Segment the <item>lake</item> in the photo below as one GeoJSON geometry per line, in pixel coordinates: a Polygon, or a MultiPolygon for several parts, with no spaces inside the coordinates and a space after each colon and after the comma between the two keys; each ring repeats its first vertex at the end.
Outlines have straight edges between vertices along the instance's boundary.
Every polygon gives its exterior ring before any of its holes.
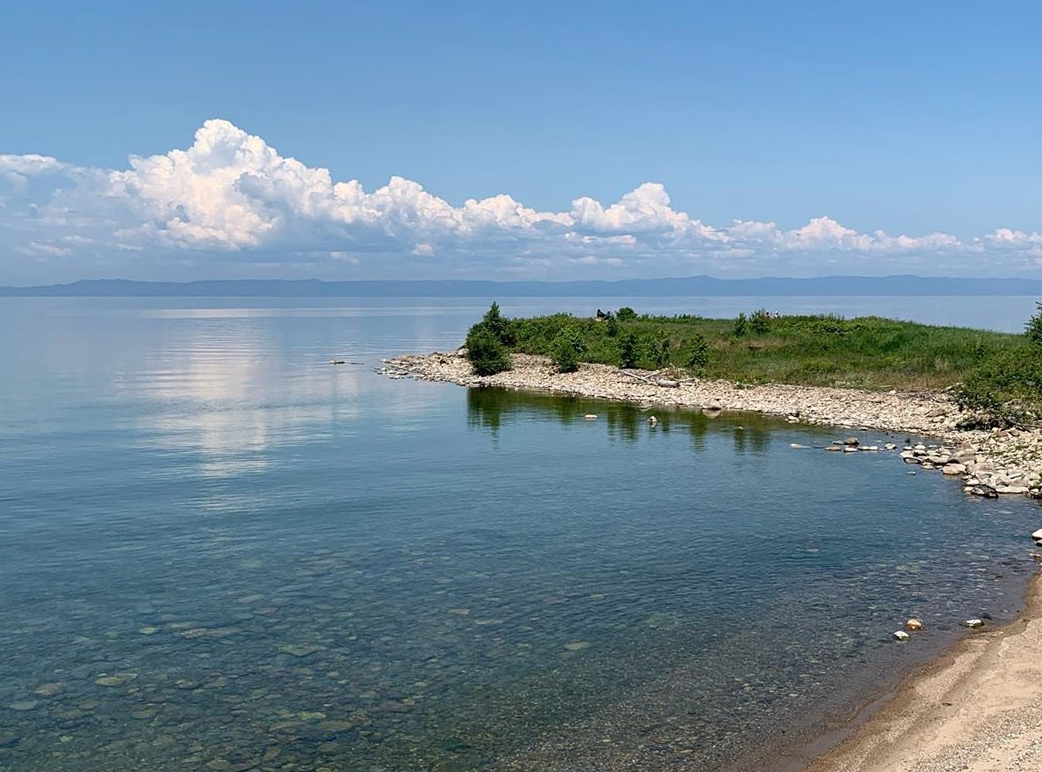
{"type": "MultiPolygon", "coordinates": [[[[655,428],[635,406],[387,379],[372,372],[384,356],[455,347],[488,304],[477,299],[130,299],[0,299],[0,771],[173,770],[657,770],[785,767],[804,739],[841,724],[852,708],[881,695],[964,633],[961,621],[979,615],[1001,623],[1016,614],[1035,564],[1026,557],[1040,508],[1026,499],[976,500],[939,474],[911,476],[895,454],[843,454],[790,448],[791,443],[822,446],[841,435],[824,427],[793,426],[753,415],[661,412],[655,428]],[[890,636],[914,615],[927,626],[906,645],[890,636]]],[[[1017,331],[1035,306],[1032,298],[640,299],[600,300],[601,306],[725,316],[762,305],[781,311],[868,313],[1017,331]]],[[[590,314],[590,299],[508,299],[505,313],[524,314],[563,308],[590,314]]]]}

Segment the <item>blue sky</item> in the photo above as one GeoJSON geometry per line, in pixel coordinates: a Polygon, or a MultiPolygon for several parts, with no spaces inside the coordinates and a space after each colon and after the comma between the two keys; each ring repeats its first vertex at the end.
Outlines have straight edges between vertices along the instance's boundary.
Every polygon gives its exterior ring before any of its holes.
{"type": "Polygon", "coordinates": [[[141,278],[197,278],[209,276],[465,276],[558,278],[693,274],[750,275],[917,272],[968,275],[1041,275],[1042,57],[1036,45],[1042,10],[1033,3],[647,3],[210,3],[41,3],[6,4],[0,29],[0,154],[0,282],[19,283],[117,275],[141,278]],[[223,181],[206,178],[216,159],[195,135],[209,119],[220,119],[221,147],[241,161],[233,146],[252,137],[303,165],[305,173],[253,158],[223,181]],[[357,180],[368,197],[385,189],[393,175],[419,184],[435,203],[402,186],[381,197],[344,199],[332,187],[357,180]],[[195,156],[164,171],[169,153],[196,143],[195,156]],[[154,160],[128,180],[129,155],[154,160]],[[511,200],[462,212],[465,200],[511,200]],[[575,201],[588,198],[602,207],[592,215],[575,201]],[[329,185],[308,175],[328,168],[329,185]]]}

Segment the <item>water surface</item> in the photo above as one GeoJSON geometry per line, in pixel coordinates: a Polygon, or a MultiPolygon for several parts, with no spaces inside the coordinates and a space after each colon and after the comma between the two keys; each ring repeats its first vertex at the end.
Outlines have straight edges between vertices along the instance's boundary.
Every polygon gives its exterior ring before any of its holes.
{"type": "MultiPolygon", "coordinates": [[[[826,444],[836,436],[826,428],[795,427],[752,416],[662,412],[655,428],[638,407],[383,379],[371,370],[397,352],[454,347],[485,304],[480,301],[102,300],[0,300],[0,588],[0,766],[1,770],[242,770],[713,769],[741,763],[797,732],[821,726],[953,640],[968,616],[1011,617],[1034,565],[1026,557],[1025,534],[1037,527],[1038,507],[1027,501],[972,500],[939,474],[910,476],[893,455],[835,454],[789,447],[826,444]],[[907,646],[891,642],[890,633],[915,614],[929,629],[907,646]],[[363,364],[329,366],[332,355],[363,364]]],[[[557,298],[507,311],[561,307],[557,298]]]]}

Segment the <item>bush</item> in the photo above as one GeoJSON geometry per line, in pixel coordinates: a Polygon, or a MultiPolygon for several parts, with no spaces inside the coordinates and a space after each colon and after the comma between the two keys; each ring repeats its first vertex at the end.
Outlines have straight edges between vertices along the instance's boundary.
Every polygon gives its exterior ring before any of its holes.
{"type": "Polygon", "coordinates": [[[672,345],[670,338],[662,338],[652,345],[655,356],[655,364],[661,369],[669,364],[670,352],[672,345]]]}
{"type": "Polygon", "coordinates": [[[467,357],[477,375],[492,375],[512,368],[509,351],[497,337],[482,322],[472,327],[466,339],[467,357]]]}
{"type": "Polygon", "coordinates": [[[740,312],[734,320],[733,333],[736,337],[743,337],[747,332],[748,322],[746,314],[744,312],[740,312]]]}
{"type": "Polygon", "coordinates": [[[975,427],[1008,426],[1024,424],[1034,419],[1042,406],[1042,351],[1032,345],[997,353],[985,357],[952,392],[960,409],[972,413],[965,425],[975,427]]]}
{"type": "Polygon", "coordinates": [[[754,334],[761,335],[769,333],[771,325],[771,318],[769,312],[764,309],[758,309],[752,313],[749,323],[750,328],[754,334]]]}
{"type": "Polygon", "coordinates": [[[606,332],[608,336],[614,338],[618,336],[620,328],[616,317],[613,315],[608,317],[606,324],[606,332]]]}
{"type": "Polygon", "coordinates": [[[633,333],[629,333],[623,339],[620,351],[621,368],[633,369],[638,367],[639,357],[636,337],[633,333]]]}
{"type": "Polygon", "coordinates": [[[516,337],[514,334],[513,326],[510,321],[501,315],[498,303],[494,301],[491,305],[489,310],[485,314],[480,324],[498,340],[504,346],[513,346],[516,342],[516,337]]]}
{"type": "Polygon", "coordinates": [[[625,322],[637,320],[637,313],[631,307],[623,307],[618,310],[616,315],[619,321],[625,322]]]}
{"type": "Polygon", "coordinates": [[[685,364],[687,369],[694,374],[701,373],[709,363],[709,343],[703,335],[696,333],[694,338],[689,342],[690,351],[685,364]]]}
{"type": "Polygon", "coordinates": [[[551,358],[560,373],[576,372],[579,367],[580,354],[585,353],[585,346],[573,330],[565,329],[553,341],[551,352],[551,358]]]}
{"type": "Polygon", "coordinates": [[[1035,347],[1042,349],[1042,303],[1036,303],[1037,309],[1036,313],[1031,317],[1026,325],[1026,335],[1035,347]]]}

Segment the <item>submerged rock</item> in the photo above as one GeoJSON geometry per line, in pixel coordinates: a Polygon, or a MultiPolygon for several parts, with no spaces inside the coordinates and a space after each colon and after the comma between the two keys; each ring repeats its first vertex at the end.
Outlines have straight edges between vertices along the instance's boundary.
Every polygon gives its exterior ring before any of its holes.
{"type": "Polygon", "coordinates": [[[279,652],[288,654],[298,658],[303,658],[311,655],[321,650],[321,647],[304,644],[282,644],[277,647],[279,652]]]}
{"type": "Polygon", "coordinates": [[[102,686],[111,687],[123,685],[138,678],[138,673],[124,672],[107,675],[102,675],[95,680],[95,683],[102,686]]]}

